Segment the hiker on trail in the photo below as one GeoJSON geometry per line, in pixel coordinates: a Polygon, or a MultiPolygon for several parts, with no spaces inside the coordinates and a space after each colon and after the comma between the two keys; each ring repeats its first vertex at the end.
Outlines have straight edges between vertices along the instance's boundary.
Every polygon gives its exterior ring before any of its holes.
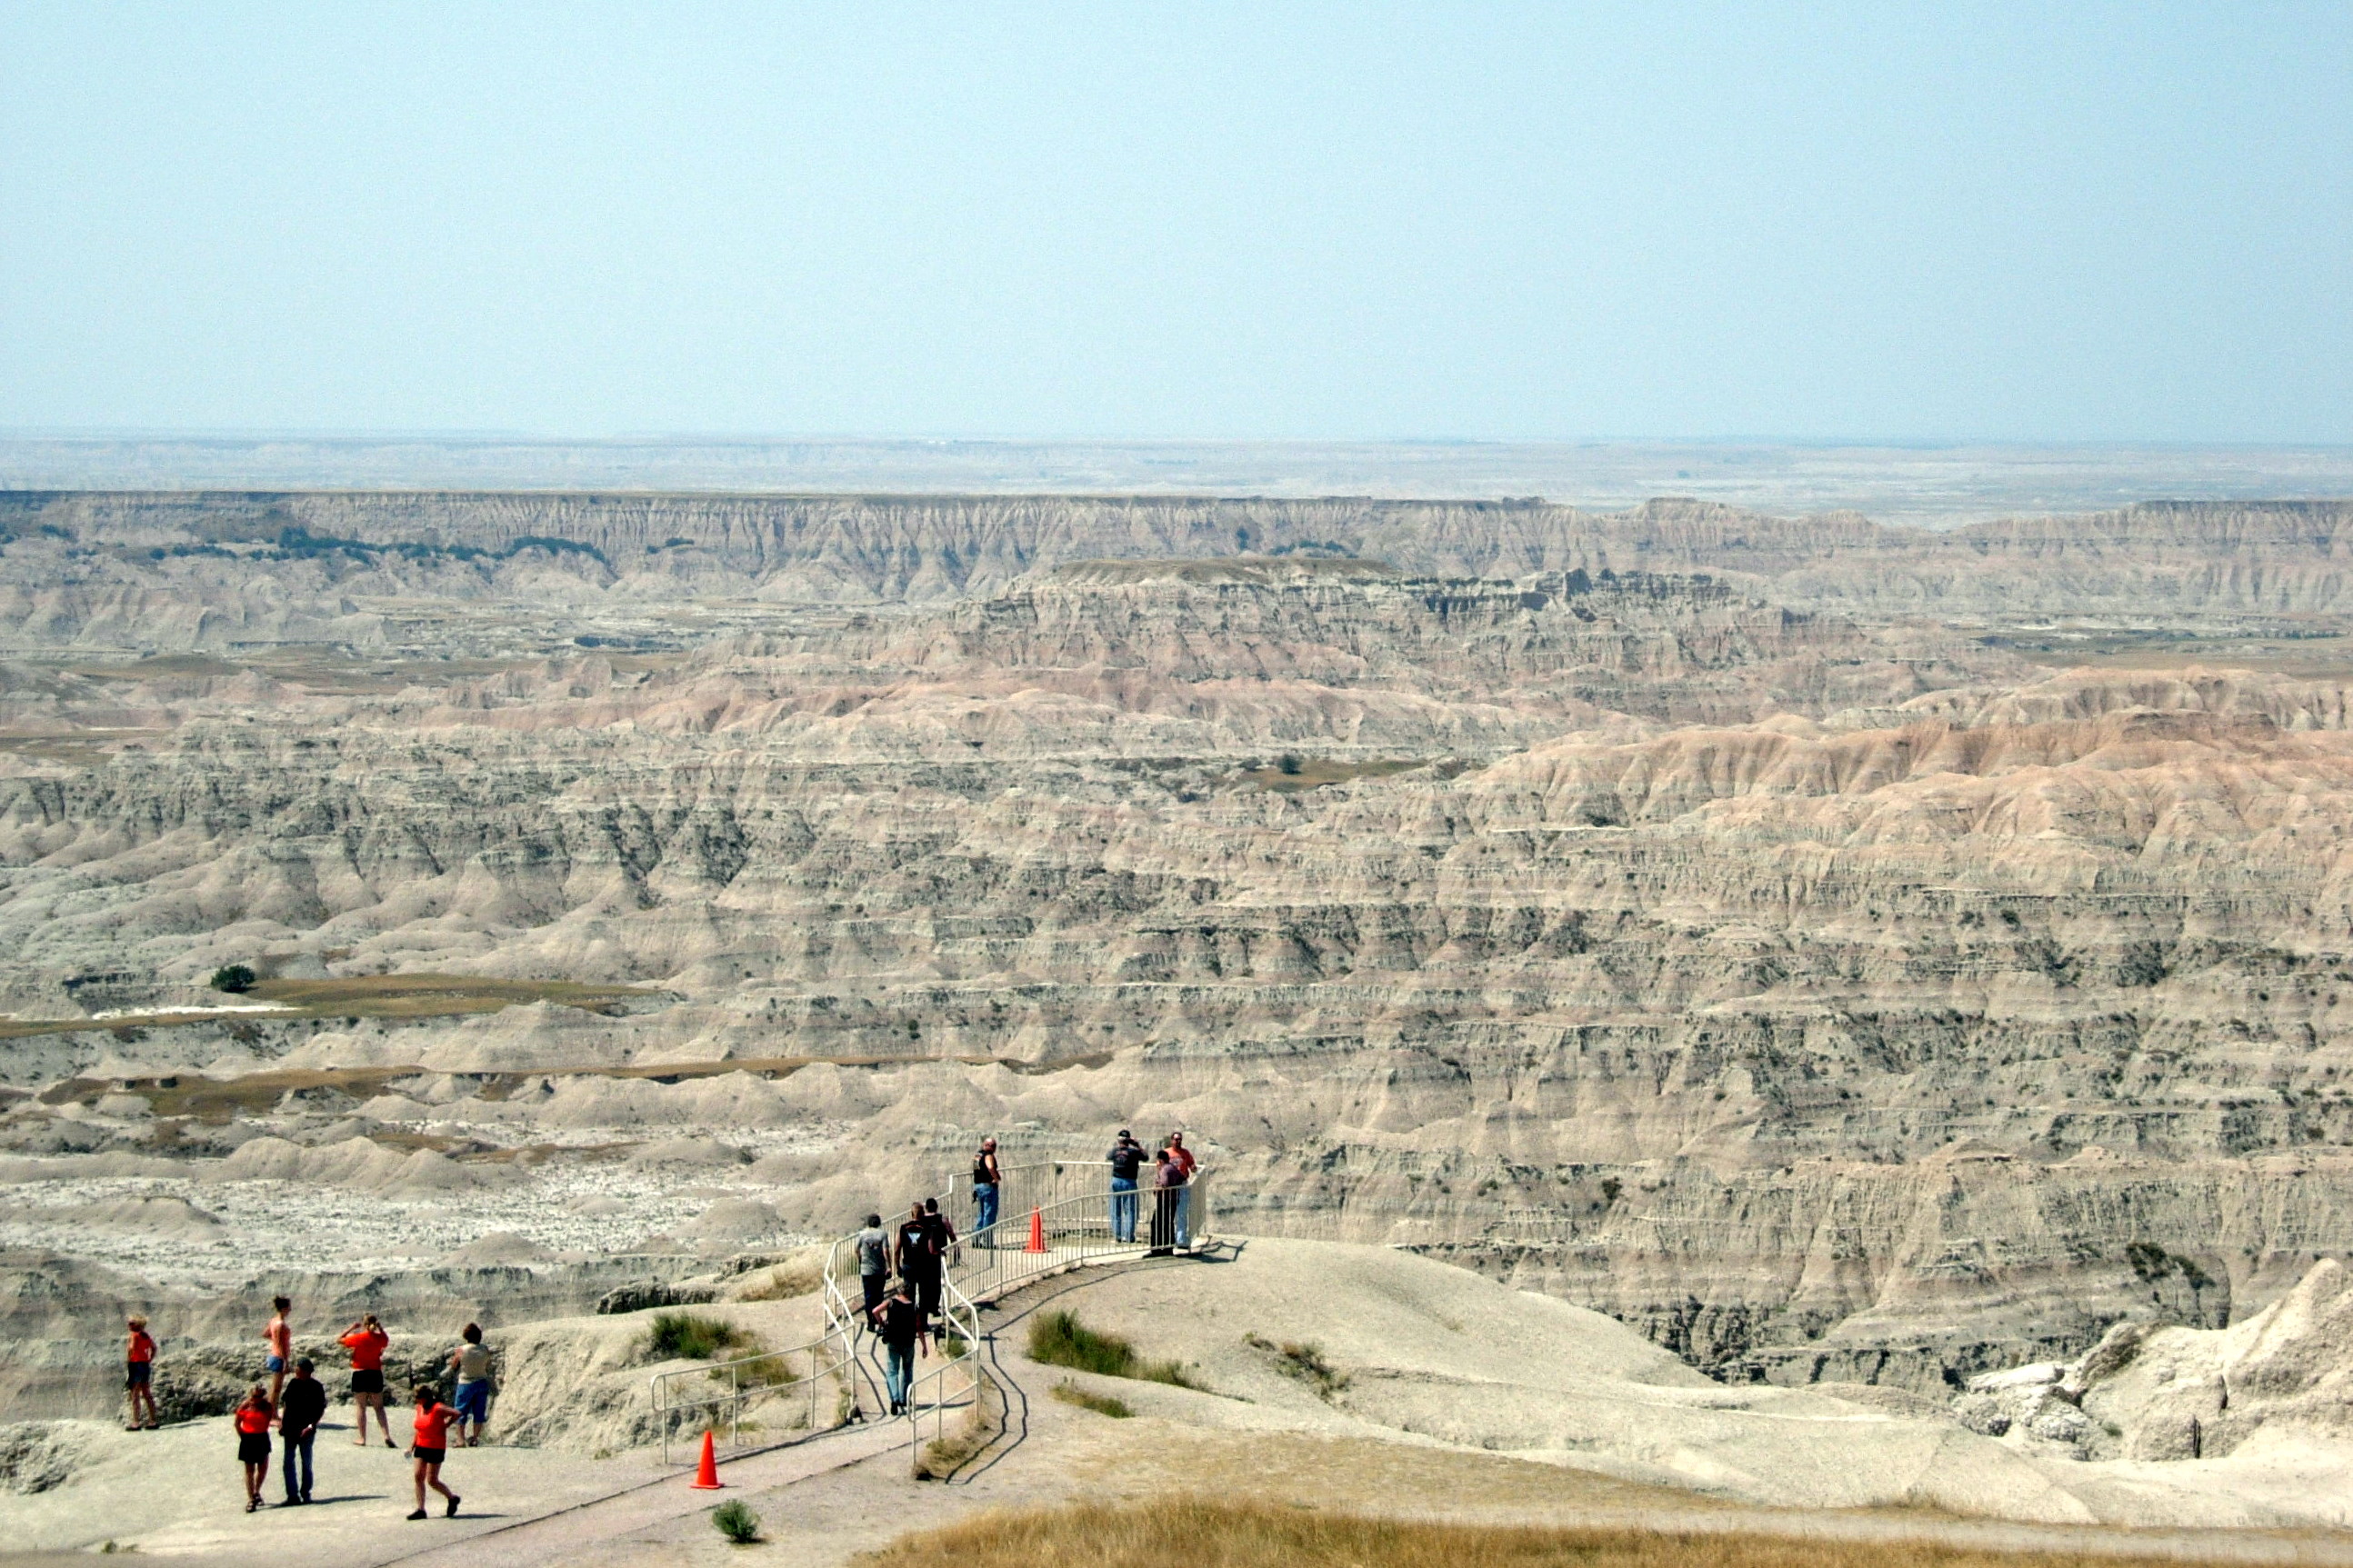
{"type": "Polygon", "coordinates": [[[891,1260],[891,1237],[883,1228],[879,1212],[866,1216],[865,1227],[854,1237],[863,1297],[863,1310],[870,1319],[888,1293],[891,1260]]]}
{"type": "Polygon", "coordinates": [[[886,1385],[892,1416],[904,1414],[913,1377],[915,1354],[929,1355],[928,1318],[914,1300],[910,1282],[902,1274],[892,1291],[872,1315],[886,1351],[886,1385]]]}
{"type": "Polygon", "coordinates": [[[944,1260],[958,1239],[956,1231],[952,1223],[940,1209],[937,1197],[924,1200],[925,1218],[934,1232],[936,1249],[944,1260]]]}
{"type": "Polygon", "coordinates": [[[285,1380],[290,1367],[292,1356],[290,1317],[290,1299],[281,1295],[273,1298],[274,1314],[265,1328],[264,1339],[269,1347],[264,1369],[272,1375],[269,1394],[273,1405],[280,1396],[285,1380]]]}
{"type": "Polygon", "coordinates": [[[286,1384],[278,1416],[282,1448],[281,1469],[286,1506],[311,1503],[313,1484],[313,1442],[328,1405],[325,1388],[313,1375],[313,1363],[307,1357],[295,1362],[294,1374],[286,1384]]]}
{"type": "Polygon", "coordinates": [[[1168,1135],[1167,1145],[1171,1163],[1179,1165],[1181,1180],[1176,1200],[1174,1230],[1174,1246],[1181,1250],[1188,1245],[1190,1194],[1191,1185],[1197,1164],[1195,1157],[1185,1146],[1182,1131],[1173,1131],[1168,1135]]]}
{"type": "Polygon", "coordinates": [[[248,1500],[246,1512],[254,1512],[260,1508],[260,1491],[267,1476],[271,1452],[269,1433],[275,1413],[273,1405],[261,1384],[257,1382],[232,1412],[232,1421],[238,1436],[238,1457],[243,1468],[248,1500]]]}
{"type": "Polygon", "coordinates": [[[1166,1255],[1174,1250],[1178,1208],[1184,1184],[1183,1168],[1173,1160],[1169,1151],[1165,1148],[1155,1152],[1154,1196],[1155,1200],[1149,1238],[1151,1255],[1166,1255]]]}
{"type": "Polygon", "coordinates": [[[381,1362],[390,1340],[375,1314],[367,1313],[340,1338],[339,1342],[351,1352],[350,1392],[357,1415],[357,1446],[367,1446],[368,1411],[373,1407],[382,1430],[385,1447],[395,1447],[385,1402],[385,1385],[381,1362]]]}
{"type": "Polygon", "coordinates": [[[127,1318],[126,1385],[130,1412],[126,1430],[156,1429],[161,1426],[153,1388],[153,1366],[156,1351],[155,1342],[147,1332],[147,1319],[139,1315],[127,1318]]]}
{"type": "Polygon", "coordinates": [[[446,1499],[445,1517],[455,1517],[462,1500],[440,1479],[440,1468],[446,1458],[448,1428],[457,1415],[453,1406],[440,1402],[431,1384],[418,1384],[411,1390],[416,1407],[411,1454],[414,1459],[415,1510],[406,1517],[411,1521],[426,1520],[425,1495],[428,1486],[446,1499]]]}
{"type": "Polygon", "coordinates": [[[1137,1226],[1137,1179],[1145,1152],[1127,1129],[1121,1129],[1106,1158],[1111,1171],[1110,1222],[1113,1242],[1133,1244],[1137,1226]]]}
{"type": "Polygon", "coordinates": [[[492,1395],[496,1393],[495,1353],[482,1343],[482,1331],[478,1323],[468,1323],[462,1331],[460,1345],[450,1354],[449,1364],[456,1373],[454,1405],[458,1414],[458,1428],[467,1447],[478,1447],[487,1423],[492,1395]]]}
{"type": "Polygon", "coordinates": [[[908,1217],[898,1225],[893,1260],[902,1280],[910,1287],[926,1319],[935,1313],[941,1291],[943,1259],[937,1235],[920,1200],[913,1204],[908,1217]]]}
{"type": "Polygon", "coordinates": [[[994,1227],[997,1221],[1003,1173],[997,1154],[997,1143],[994,1138],[983,1139],[975,1159],[971,1175],[972,1191],[976,1207],[975,1234],[976,1244],[993,1247],[996,1244],[994,1227]]]}

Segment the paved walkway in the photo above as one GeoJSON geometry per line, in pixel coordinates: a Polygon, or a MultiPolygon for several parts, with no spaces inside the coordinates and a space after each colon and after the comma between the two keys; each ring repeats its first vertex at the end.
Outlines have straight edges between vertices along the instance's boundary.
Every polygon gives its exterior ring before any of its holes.
{"type": "MultiPolygon", "coordinates": [[[[733,1494],[775,1489],[858,1463],[904,1446],[909,1436],[906,1423],[889,1420],[859,1424],[721,1464],[721,1478],[728,1489],[713,1492],[692,1489],[691,1468],[530,1520],[492,1521],[454,1536],[444,1531],[433,1544],[420,1548],[396,1542],[389,1550],[365,1559],[370,1568],[396,1563],[424,1568],[445,1564],[479,1568],[487,1555],[505,1568],[572,1561],[585,1546],[604,1542],[709,1510],[733,1494]]],[[[468,1522],[462,1516],[443,1528],[455,1532],[468,1522]]]]}

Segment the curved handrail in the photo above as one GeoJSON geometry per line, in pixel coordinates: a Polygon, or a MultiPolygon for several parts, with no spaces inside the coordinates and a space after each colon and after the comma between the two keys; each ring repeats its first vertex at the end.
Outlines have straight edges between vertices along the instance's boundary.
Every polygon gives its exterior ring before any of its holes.
{"type": "MultiPolygon", "coordinates": [[[[1099,1261],[1145,1256],[1152,1250],[1154,1225],[1183,1226],[1187,1249],[1197,1248],[1213,1238],[1214,1211],[1208,1167],[1198,1167],[1165,1212],[1155,1188],[1113,1191],[1107,1161],[1044,1161],[1006,1169],[999,1196],[1018,1191],[1024,1201],[1001,1207],[995,1224],[958,1237],[942,1264],[942,1317],[963,1349],[911,1382],[904,1403],[912,1462],[921,1467],[924,1420],[930,1419],[935,1438],[944,1436],[947,1413],[979,1398],[979,1305],[1033,1280],[1099,1261]]],[[[829,1339],[839,1338],[854,1361],[865,1310],[850,1304],[844,1282],[854,1274],[855,1236],[838,1238],[828,1248],[822,1273],[822,1296],[829,1339]]],[[[958,1207],[959,1183],[970,1203],[968,1181],[953,1178],[943,1208],[958,1207]]]]}
{"type": "Polygon", "coordinates": [[[829,1378],[841,1386],[846,1370],[856,1363],[856,1344],[831,1321],[818,1338],[782,1351],[765,1351],[723,1362],[652,1373],[648,1381],[652,1413],[661,1428],[664,1465],[671,1463],[670,1447],[680,1415],[702,1410],[706,1429],[715,1432],[724,1411],[731,1447],[742,1444],[742,1416],[747,1404],[781,1401],[797,1384],[805,1388],[807,1400],[807,1428],[812,1436],[822,1430],[818,1426],[818,1389],[829,1378]],[[807,1373],[792,1373],[794,1357],[807,1359],[807,1373]],[[724,1392],[702,1387],[724,1379],[724,1392]],[[831,1360],[819,1359],[830,1349],[831,1360]]]}

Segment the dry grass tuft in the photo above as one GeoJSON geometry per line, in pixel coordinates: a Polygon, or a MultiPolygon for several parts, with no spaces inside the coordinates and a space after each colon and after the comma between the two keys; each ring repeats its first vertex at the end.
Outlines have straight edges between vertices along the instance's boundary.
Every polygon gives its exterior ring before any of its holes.
{"type": "Polygon", "coordinates": [[[1050,1397],[1058,1401],[1115,1419],[1132,1418],[1134,1410],[1123,1400],[1089,1392],[1066,1380],[1057,1383],[1050,1391],[1050,1397]]]}
{"type": "Polygon", "coordinates": [[[734,1300],[750,1302],[795,1299],[814,1292],[821,1287],[827,1247],[814,1247],[803,1249],[765,1272],[764,1276],[737,1289],[732,1293],[734,1300]]]}
{"type": "Polygon", "coordinates": [[[2181,1568],[2180,1559],[2120,1557],[2103,1552],[1997,1552],[1913,1541],[1829,1541],[1755,1534],[1451,1525],[1326,1513],[1272,1504],[1219,1504],[1195,1498],[1170,1497],[1126,1504],[991,1512],[944,1529],[906,1536],[864,1559],[873,1568],[1098,1568],[1106,1561],[1181,1561],[1192,1568],[2137,1568],[2160,1563],[2181,1568]]]}

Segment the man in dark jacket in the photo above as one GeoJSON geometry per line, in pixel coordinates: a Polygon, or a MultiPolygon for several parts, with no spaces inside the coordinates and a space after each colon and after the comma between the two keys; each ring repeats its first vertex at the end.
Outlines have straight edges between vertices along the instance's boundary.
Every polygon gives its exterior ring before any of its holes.
{"type": "Polygon", "coordinates": [[[296,1361],[294,1375],[284,1386],[280,1409],[285,1505],[307,1504],[312,1500],[314,1438],[328,1405],[323,1386],[314,1376],[312,1361],[303,1358],[296,1361]],[[299,1485],[297,1476],[298,1459],[300,1467],[299,1485]]]}
{"type": "Polygon", "coordinates": [[[1126,1129],[1121,1129],[1106,1158],[1110,1168],[1111,1209],[1110,1219],[1113,1240],[1117,1243],[1134,1243],[1137,1226],[1137,1178],[1145,1152],[1126,1129]]]}
{"type": "Polygon", "coordinates": [[[913,1379],[914,1358],[918,1352],[928,1357],[929,1339],[927,1320],[914,1300],[908,1281],[902,1276],[891,1295],[871,1314],[886,1350],[886,1385],[892,1416],[904,1413],[913,1379]]]}

